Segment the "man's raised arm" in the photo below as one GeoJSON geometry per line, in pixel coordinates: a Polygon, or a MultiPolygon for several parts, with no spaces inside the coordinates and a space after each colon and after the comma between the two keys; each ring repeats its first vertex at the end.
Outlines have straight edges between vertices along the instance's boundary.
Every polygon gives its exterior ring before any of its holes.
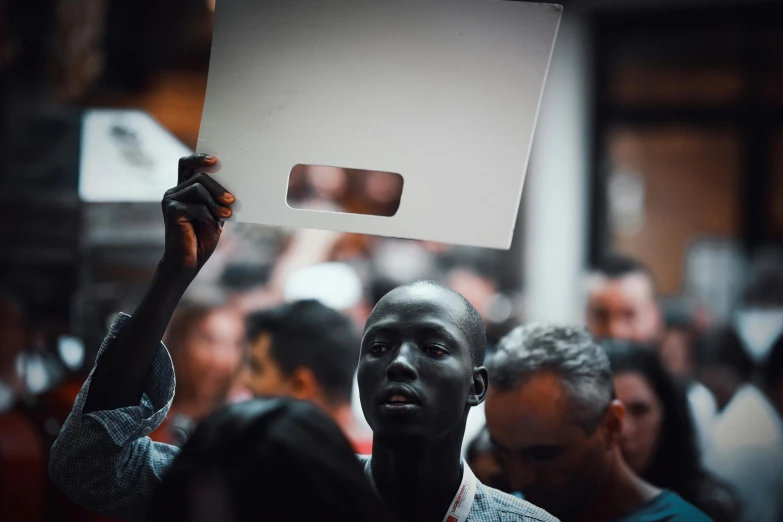
{"type": "Polygon", "coordinates": [[[215,166],[218,160],[209,156],[196,155],[180,159],[178,185],[165,193],[162,204],[165,226],[165,252],[146,294],[132,316],[121,315],[112,326],[96,358],[96,364],[78,396],[73,408],[52,449],[50,464],[50,474],[59,487],[75,500],[88,508],[125,518],[143,518],[150,495],[179,451],[175,447],[153,442],[147,437],[164,419],[174,395],[174,373],[170,357],[160,340],[182,295],[215,249],[221,233],[223,220],[230,216],[234,197],[204,172],[215,166]]]}

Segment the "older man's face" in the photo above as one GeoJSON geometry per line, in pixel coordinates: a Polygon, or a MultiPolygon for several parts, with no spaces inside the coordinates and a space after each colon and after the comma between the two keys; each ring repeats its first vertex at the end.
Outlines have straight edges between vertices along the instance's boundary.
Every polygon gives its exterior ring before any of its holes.
{"type": "Polygon", "coordinates": [[[597,486],[608,471],[608,451],[600,429],[591,434],[575,421],[572,399],[558,377],[554,373],[542,372],[534,375],[513,389],[500,391],[490,386],[486,407],[487,425],[507,482],[512,490],[521,492],[527,500],[564,520],[578,520],[580,509],[590,501],[597,486]]]}

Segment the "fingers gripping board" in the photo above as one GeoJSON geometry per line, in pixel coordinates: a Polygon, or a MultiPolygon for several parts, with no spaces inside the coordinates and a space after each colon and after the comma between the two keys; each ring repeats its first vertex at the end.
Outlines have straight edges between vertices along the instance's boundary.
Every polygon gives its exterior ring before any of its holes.
{"type": "Polygon", "coordinates": [[[500,0],[222,0],[217,2],[208,84],[197,151],[218,156],[222,166],[215,178],[236,195],[235,220],[273,225],[323,229],[508,249],[511,244],[538,110],[561,13],[560,6],[500,0]],[[289,172],[297,164],[316,165],[397,173],[403,177],[402,200],[394,217],[294,209],[286,204],[289,172]]]}

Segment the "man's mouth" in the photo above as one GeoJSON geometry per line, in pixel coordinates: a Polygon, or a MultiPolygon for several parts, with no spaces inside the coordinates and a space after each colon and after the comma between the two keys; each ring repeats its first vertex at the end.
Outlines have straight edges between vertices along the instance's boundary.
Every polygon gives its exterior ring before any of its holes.
{"type": "Polygon", "coordinates": [[[385,403],[389,404],[407,404],[412,403],[412,401],[402,395],[394,395],[385,403]]]}
{"type": "Polygon", "coordinates": [[[385,391],[380,398],[380,406],[382,411],[389,413],[398,413],[409,412],[419,408],[420,403],[415,395],[412,391],[396,388],[385,391]]]}

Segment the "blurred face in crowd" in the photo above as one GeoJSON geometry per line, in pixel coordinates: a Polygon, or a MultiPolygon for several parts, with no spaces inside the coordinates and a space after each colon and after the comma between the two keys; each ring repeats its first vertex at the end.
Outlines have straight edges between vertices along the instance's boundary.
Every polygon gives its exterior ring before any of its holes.
{"type": "Polygon", "coordinates": [[[611,338],[639,342],[656,342],[661,334],[661,323],[660,312],[657,305],[652,282],[646,274],[639,272],[616,278],[609,278],[602,275],[591,275],[588,281],[588,299],[586,324],[596,338],[611,338]]]}
{"type": "Polygon", "coordinates": [[[399,200],[401,193],[403,181],[401,177],[384,172],[369,171],[365,173],[365,191],[367,196],[373,201],[383,204],[387,204],[399,200]]]}
{"type": "Polygon", "coordinates": [[[574,402],[558,375],[550,372],[540,372],[534,374],[513,389],[500,391],[490,385],[486,406],[487,425],[508,485],[512,490],[521,492],[527,500],[564,520],[579,520],[579,514],[592,499],[595,492],[609,471],[609,458],[620,428],[612,405],[596,428],[589,431],[575,419],[574,402]]]}
{"type": "Polygon", "coordinates": [[[650,466],[656,451],[658,441],[663,427],[664,415],[663,407],[650,384],[643,375],[633,372],[618,373],[614,378],[614,383],[617,399],[624,404],[625,408],[620,445],[625,459],[632,469],[639,474],[644,474],[650,466]]]}
{"type": "Polygon", "coordinates": [[[342,196],[347,187],[347,177],[344,170],[338,168],[322,166],[308,166],[308,177],[311,185],[319,198],[329,201],[333,201],[342,196]]]}
{"type": "Polygon", "coordinates": [[[247,366],[241,380],[246,389],[253,395],[257,397],[291,397],[312,402],[328,411],[332,403],[319,385],[315,376],[311,369],[304,367],[295,368],[291,373],[286,373],[274,357],[272,346],[275,341],[273,335],[269,333],[263,333],[252,343],[247,366]]]}
{"type": "Polygon", "coordinates": [[[673,328],[666,331],[658,349],[661,361],[669,374],[678,377],[690,377],[693,373],[693,364],[691,348],[692,336],[688,330],[683,328],[673,328]]]}
{"type": "Polygon", "coordinates": [[[177,375],[187,376],[187,389],[197,397],[210,400],[225,395],[237,373],[243,356],[244,344],[244,324],[240,316],[228,310],[214,310],[193,326],[186,339],[183,356],[177,357],[177,375]]]}
{"type": "Polygon", "coordinates": [[[249,360],[248,369],[244,383],[252,394],[259,397],[297,396],[295,385],[292,378],[284,373],[270,352],[273,339],[272,335],[268,333],[263,333],[252,343],[249,360]]]}
{"type": "Polygon", "coordinates": [[[443,437],[464,425],[469,408],[480,403],[485,392],[486,370],[476,370],[477,380],[474,386],[474,369],[469,340],[457,325],[467,317],[467,308],[458,296],[443,288],[423,286],[397,288],[385,296],[374,309],[365,327],[358,370],[358,380],[361,402],[367,421],[373,430],[375,439],[398,443],[408,441],[431,440],[443,437]]]}

